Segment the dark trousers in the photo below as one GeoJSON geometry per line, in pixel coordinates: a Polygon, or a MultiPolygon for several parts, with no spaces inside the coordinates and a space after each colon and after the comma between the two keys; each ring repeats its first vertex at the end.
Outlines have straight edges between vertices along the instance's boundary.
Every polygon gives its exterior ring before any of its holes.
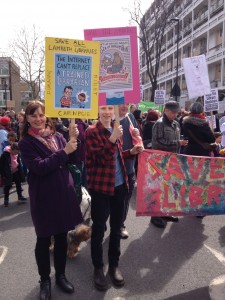
{"type": "Polygon", "coordinates": [[[123,218],[124,212],[125,197],[127,193],[126,185],[124,184],[115,188],[115,192],[114,196],[109,196],[92,190],[90,191],[91,199],[91,215],[93,223],[92,227],[91,244],[91,252],[92,262],[95,268],[100,268],[104,266],[103,257],[103,248],[102,244],[104,236],[106,223],[110,215],[110,231],[108,252],[109,266],[117,267],[118,265],[120,254],[120,229],[123,218]]]}
{"type": "MultiPolygon", "coordinates": [[[[20,198],[22,195],[21,181],[19,171],[16,171],[16,172],[12,174],[13,178],[13,182],[14,181],[16,185],[16,189],[18,197],[20,198]]],[[[9,186],[7,185],[5,186],[4,187],[4,199],[7,200],[9,199],[9,194],[10,188],[13,186],[9,186]]]]}
{"type": "Polygon", "coordinates": [[[128,175],[128,180],[129,190],[125,198],[125,205],[123,219],[122,223],[122,227],[126,227],[124,225],[125,220],[126,220],[129,208],[130,198],[131,200],[132,194],[134,189],[135,179],[136,178],[135,173],[132,173],[128,175]]]}
{"type": "MultiPolygon", "coordinates": [[[[46,280],[50,278],[50,254],[49,249],[51,242],[51,237],[37,237],[37,240],[35,250],[35,255],[38,268],[38,271],[41,278],[41,281],[46,280]]],[[[57,276],[65,273],[66,262],[67,252],[67,233],[64,233],[60,234],[54,235],[54,263],[56,277],[57,276]]]]}

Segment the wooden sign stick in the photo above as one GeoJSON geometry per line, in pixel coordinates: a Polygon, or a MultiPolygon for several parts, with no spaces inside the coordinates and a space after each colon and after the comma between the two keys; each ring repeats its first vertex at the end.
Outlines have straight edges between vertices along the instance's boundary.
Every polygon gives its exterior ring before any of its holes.
{"type": "Polygon", "coordinates": [[[214,127],[213,118],[213,112],[212,111],[210,112],[211,116],[211,127],[212,131],[214,131],[214,127]]]}
{"type": "Polygon", "coordinates": [[[71,119],[70,125],[69,132],[70,139],[75,139],[76,141],[77,137],[78,136],[73,136],[71,132],[71,126],[74,125],[75,125],[75,119],[73,119],[75,118],[71,119]]]}
{"type": "Polygon", "coordinates": [[[120,124],[119,110],[118,105],[114,105],[115,120],[115,125],[118,127],[120,124]]]}

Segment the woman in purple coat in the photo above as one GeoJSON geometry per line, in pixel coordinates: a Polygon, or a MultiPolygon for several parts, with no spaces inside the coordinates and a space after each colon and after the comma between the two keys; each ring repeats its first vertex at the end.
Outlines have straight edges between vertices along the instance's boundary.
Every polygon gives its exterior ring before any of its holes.
{"type": "Polygon", "coordinates": [[[65,272],[67,249],[67,232],[73,229],[78,224],[82,222],[81,212],[76,198],[76,194],[72,177],[67,167],[67,163],[69,159],[69,155],[77,149],[77,138],[78,132],[76,124],[71,130],[71,135],[75,137],[67,143],[61,134],[54,131],[52,127],[51,123],[45,115],[44,105],[38,101],[33,101],[27,105],[22,132],[22,138],[19,143],[20,150],[24,161],[29,171],[28,176],[29,192],[31,207],[31,214],[37,237],[35,252],[36,260],[40,277],[40,299],[50,299],[51,295],[50,266],[50,260],[49,247],[52,234],[55,240],[54,251],[54,262],[56,283],[65,293],[74,293],[74,286],[69,282],[65,276],[65,272]]]}

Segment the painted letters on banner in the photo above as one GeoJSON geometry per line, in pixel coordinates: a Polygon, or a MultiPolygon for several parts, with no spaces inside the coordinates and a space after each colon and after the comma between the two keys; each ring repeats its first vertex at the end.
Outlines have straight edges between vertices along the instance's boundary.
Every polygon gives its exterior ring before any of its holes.
{"type": "Polygon", "coordinates": [[[182,155],[168,152],[153,150],[144,150],[139,156],[138,167],[137,190],[137,207],[136,216],[180,216],[191,215],[195,216],[200,215],[206,215],[225,214],[225,158],[213,158],[182,155]]]}

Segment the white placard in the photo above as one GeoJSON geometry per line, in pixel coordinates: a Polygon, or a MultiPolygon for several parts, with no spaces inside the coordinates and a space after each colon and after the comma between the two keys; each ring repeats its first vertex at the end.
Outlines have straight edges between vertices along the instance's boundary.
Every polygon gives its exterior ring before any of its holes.
{"type": "Polygon", "coordinates": [[[206,61],[205,55],[198,55],[200,56],[196,56],[182,59],[184,70],[187,87],[188,91],[189,99],[197,98],[197,97],[206,95],[211,93],[210,81],[209,80],[208,69],[206,61]]]}
{"type": "Polygon", "coordinates": [[[164,105],[166,96],[166,91],[164,90],[155,90],[154,99],[155,104],[160,105],[164,105]]]}
{"type": "Polygon", "coordinates": [[[206,116],[206,118],[208,121],[211,128],[212,128],[211,124],[212,126],[212,120],[213,122],[213,128],[214,130],[217,126],[216,125],[216,119],[215,115],[211,115],[213,116],[206,116]]]}
{"type": "MultiPolygon", "coordinates": [[[[220,126],[221,127],[223,123],[225,123],[225,116],[224,116],[220,118],[219,121],[220,126]]],[[[222,133],[222,131],[221,128],[220,129],[222,133]]]]}
{"type": "Polygon", "coordinates": [[[205,112],[218,111],[219,109],[219,105],[218,90],[216,89],[212,89],[210,94],[205,95],[204,98],[204,110],[205,112]]]}

